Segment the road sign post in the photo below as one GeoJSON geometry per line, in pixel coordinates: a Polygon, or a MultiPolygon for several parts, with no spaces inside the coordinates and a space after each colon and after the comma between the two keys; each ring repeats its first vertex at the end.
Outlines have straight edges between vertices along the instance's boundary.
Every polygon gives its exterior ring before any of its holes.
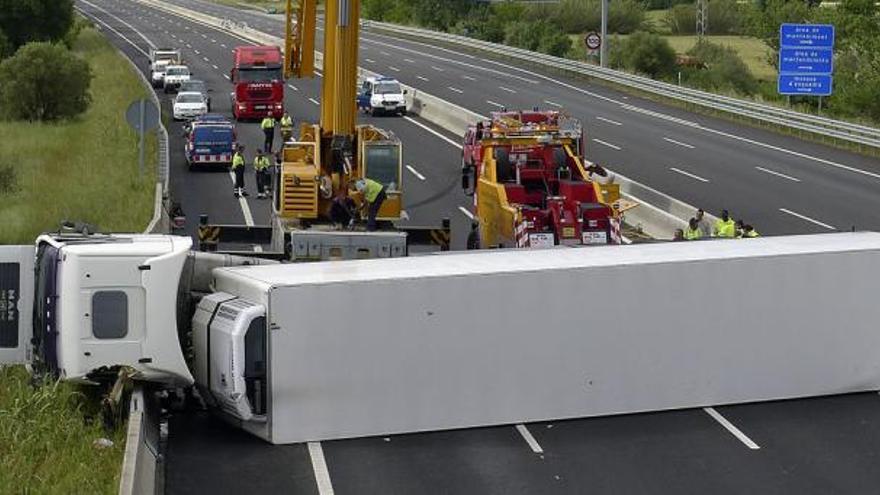
{"type": "Polygon", "coordinates": [[[822,96],[831,96],[833,89],[833,54],[835,30],[833,25],[811,24],[781,24],[780,29],[779,72],[777,86],[778,93],[787,96],[789,100],[792,95],[807,95],[819,97],[819,112],[821,112],[822,96]]]}
{"type": "Polygon", "coordinates": [[[126,112],[126,119],[128,123],[139,135],[139,174],[142,179],[144,174],[145,133],[158,127],[160,113],[158,108],[152,101],[142,98],[130,104],[126,112]]]}
{"type": "Polygon", "coordinates": [[[595,55],[597,51],[602,47],[602,39],[601,35],[595,32],[590,32],[585,35],[584,39],[584,43],[587,49],[587,56],[595,55]]]}

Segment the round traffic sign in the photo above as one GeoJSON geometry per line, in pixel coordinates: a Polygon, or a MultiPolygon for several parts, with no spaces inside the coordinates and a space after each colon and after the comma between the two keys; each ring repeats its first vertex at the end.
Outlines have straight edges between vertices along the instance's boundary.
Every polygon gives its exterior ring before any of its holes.
{"type": "Polygon", "coordinates": [[[146,132],[158,127],[160,116],[160,111],[153,102],[147,99],[141,99],[132,103],[128,108],[126,112],[126,119],[129,125],[137,132],[146,132]],[[143,129],[140,128],[143,124],[143,129]]]}
{"type": "Polygon", "coordinates": [[[585,35],[584,40],[586,46],[591,50],[596,50],[600,48],[601,44],[601,37],[598,33],[594,32],[590,32],[585,35]]]}

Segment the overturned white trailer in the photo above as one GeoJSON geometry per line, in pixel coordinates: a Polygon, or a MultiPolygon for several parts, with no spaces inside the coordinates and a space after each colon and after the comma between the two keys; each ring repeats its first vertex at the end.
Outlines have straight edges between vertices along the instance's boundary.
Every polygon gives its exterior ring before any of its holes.
{"type": "Polygon", "coordinates": [[[205,393],[244,428],[275,444],[715,405],[874,390],[880,385],[880,233],[837,234],[533,251],[474,252],[378,260],[214,269],[214,294],[202,300],[194,318],[195,379],[205,393]]]}

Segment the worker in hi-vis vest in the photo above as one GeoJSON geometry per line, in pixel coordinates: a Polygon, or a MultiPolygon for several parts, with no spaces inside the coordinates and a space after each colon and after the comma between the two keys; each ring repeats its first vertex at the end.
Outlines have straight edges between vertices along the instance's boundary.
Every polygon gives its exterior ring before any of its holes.
{"type": "Polygon", "coordinates": [[[688,226],[684,230],[684,240],[697,240],[702,238],[702,232],[700,228],[698,220],[693,216],[689,221],[688,226]]]}
{"type": "Polygon", "coordinates": [[[234,188],[234,197],[248,196],[248,193],[244,189],[244,175],[245,161],[243,153],[244,149],[244,145],[239,145],[233,156],[232,163],[232,169],[235,177],[234,188]]]}
{"type": "Polygon", "coordinates": [[[260,199],[264,199],[268,197],[266,190],[269,180],[269,173],[270,161],[267,155],[262,150],[258,150],[257,155],[254,160],[254,167],[256,175],[257,189],[258,193],[256,198],[260,199]]]}
{"type": "Polygon", "coordinates": [[[736,228],[734,220],[730,218],[728,210],[721,210],[721,214],[718,220],[715,221],[714,232],[715,237],[726,238],[734,238],[736,235],[736,228]]]}
{"type": "Polygon", "coordinates": [[[268,153],[272,153],[273,144],[274,142],[275,120],[271,115],[267,115],[261,122],[261,127],[264,133],[265,138],[264,143],[264,151],[268,153]]]}
{"type": "Polygon", "coordinates": [[[282,140],[282,144],[290,140],[292,136],[294,126],[292,117],[290,116],[288,112],[284,112],[284,113],[279,122],[282,140]]]}
{"type": "Polygon", "coordinates": [[[368,178],[361,178],[355,184],[356,190],[362,194],[368,206],[368,220],[367,231],[376,231],[376,218],[382,204],[386,198],[386,187],[378,182],[368,178]]]}

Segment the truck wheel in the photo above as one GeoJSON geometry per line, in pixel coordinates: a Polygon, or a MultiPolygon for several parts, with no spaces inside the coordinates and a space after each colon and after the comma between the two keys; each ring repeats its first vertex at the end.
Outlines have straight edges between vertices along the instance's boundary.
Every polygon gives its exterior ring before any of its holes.
{"type": "Polygon", "coordinates": [[[407,116],[407,111],[404,107],[404,109],[400,110],[400,115],[404,117],[407,116]]]}
{"type": "Polygon", "coordinates": [[[370,111],[370,115],[374,117],[378,116],[379,112],[380,111],[376,108],[372,108],[370,111]]]}

